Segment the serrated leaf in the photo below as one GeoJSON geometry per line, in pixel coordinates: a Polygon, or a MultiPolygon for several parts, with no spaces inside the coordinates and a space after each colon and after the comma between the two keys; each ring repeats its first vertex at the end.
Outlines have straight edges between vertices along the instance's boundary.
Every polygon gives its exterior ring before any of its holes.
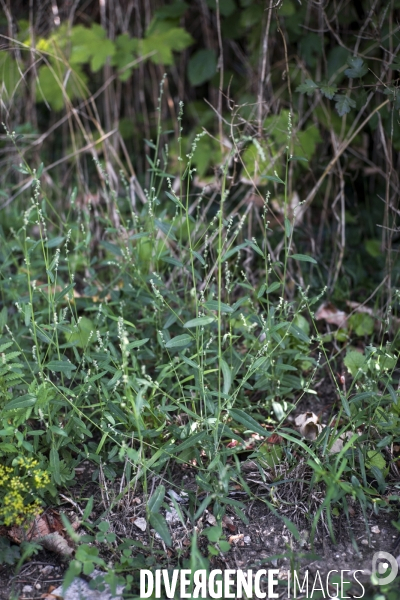
{"type": "Polygon", "coordinates": [[[320,90],[323,95],[327,98],[332,100],[336,93],[338,88],[337,88],[336,84],[322,83],[320,85],[320,90]]]}
{"type": "Polygon", "coordinates": [[[208,316],[204,316],[202,317],[198,317],[194,319],[190,320],[184,324],[184,328],[189,328],[203,326],[210,324],[216,320],[214,317],[208,316]]]}
{"type": "Polygon", "coordinates": [[[364,76],[368,71],[368,69],[363,60],[359,57],[351,57],[346,61],[350,68],[345,70],[345,75],[350,78],[360,78],[364,76]]]}
{"type": "Polygon", "coordinates": [[[289,257],[303,262],[309,262],[314,264],[318,264],[316,260],[313,258],[307,255],[301,254],[294,254],[289,257]]]}
{"type": "Polygon", "coordinates": [[[296,92],[303,93],[307,93],[308,96],[310,96],[320,87],[314,81],[310,79],[306,79],[304,83],[300,84],[296,89],[296,92]]]}
{"type": "Polygon", "coordinates": [[[339,116],[343,116],[348,113],[350,112],[351,108],[354,108],[356,106],[356,102],[349,97],[345,95],[341,94],[338,94],[334,96],[335,102],[335,106],[339,116]]]}

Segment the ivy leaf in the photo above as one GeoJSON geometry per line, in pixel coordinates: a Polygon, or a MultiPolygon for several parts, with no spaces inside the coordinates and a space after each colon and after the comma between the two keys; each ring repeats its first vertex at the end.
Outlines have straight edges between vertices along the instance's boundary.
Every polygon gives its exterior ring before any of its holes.
{"type": "Polygon", "coordinates": [[[368,71],[367,67],[362,59],[358,57],[351,57],[346,61],[350,68],[345,70],[345,75],[351,79],[354,78],[360,78],[364,76],[368,71]]]}
{"type": "Polygon", "coordinates": [[[306,79],[304,83],[299,85],[296,89],[296,92],[305,93],[309,96],[310,96],[320,87],[314,81],[310,79],[306,79]]]}
{"type": "Polygon", "coordinates": [[[324,82],[320,84],[320,89],[322,94],[327,98],[331,100],[335,95],[337,91],[337,87],[336,84],[330,84],[326,82],[324,82]]]}
{"type": "Polygon", "coordinates": [[[216,72],[217,66],[217,60],[215,50],[211,49],[201,49],[194,54],[190,59],[188,65],[188,75],[189,81],[192,86],[199,86],[212,78],[216,72]]]}
{"type": "Polygon", "coordinates": [[[356,102],[349,97],[345,95],[341,94],[336,94],[334,97],[335,102],[335,106],[339,116],[343,116],[351,111],[350,110],[356,106],[356,102]]]}

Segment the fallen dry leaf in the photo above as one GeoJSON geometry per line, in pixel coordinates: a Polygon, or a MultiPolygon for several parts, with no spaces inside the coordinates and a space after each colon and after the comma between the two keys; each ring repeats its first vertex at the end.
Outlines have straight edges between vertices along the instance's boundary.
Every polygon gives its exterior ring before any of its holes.
{"type": "Polygon", "coordinates": [[[295,422],[296,427],[302,436],[311,441],[314,441],[318,436],[322,429],[322,427],[316,414],[312,412],[307,412],[297,416],[295,422]]]}
{"type": "Polygon", "coordinates": [[[338,309],[332,303],[328,302],[324,302],[317,310],[315,314],[315,320],[325,320],[327,323],[335,325],[339,327],[346,328],[347,326],[347,313],[338,309]]]}

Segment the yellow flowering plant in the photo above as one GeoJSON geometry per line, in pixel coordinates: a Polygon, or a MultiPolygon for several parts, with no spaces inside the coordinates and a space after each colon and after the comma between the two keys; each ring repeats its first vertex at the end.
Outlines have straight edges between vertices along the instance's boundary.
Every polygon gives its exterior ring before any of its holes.
{"type": "Polygon", "coordinates": [[[14,459],[11,466],[0,465],[0,523],[8,526],[15,525],[19,526],[29,522],[40,510],[42,502],[38,495],[50,484],[50,476],[48,472],[39,468],[39,464],[36,459],[24,457],[19,457],[14,459]]]}

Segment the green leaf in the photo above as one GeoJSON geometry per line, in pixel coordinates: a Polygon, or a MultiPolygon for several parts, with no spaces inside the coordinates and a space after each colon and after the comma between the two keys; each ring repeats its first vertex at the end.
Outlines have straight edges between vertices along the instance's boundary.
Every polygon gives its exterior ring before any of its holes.
{"type": "Polygon", "coordinates": [[[337,84],[332,84],[324,82],[320,84],[320,90],[323,95],[327,98],[331,100],[335,95],[336,94],[338,89],[336,85],[337,84]]]}
{"type": "Polygon", "coordinates": [[[93,342],[96,340],[95,331],[96,330],[94,322],[90,319],[84,316],[79,318],[78,323],[74,326],[72,325],[66,326],[65,337],[67,342],[75,345],[78,347],[83,348],[87,347],[90,340],[93,342]]]}
{"type": "Polygon", "coordinates": [[[313,258],[307,255],[301,254],[294,254],[289,257],[303,262],[309,262],[314,264],[318,264],[316,260],[313,258]]]}
{"type": "Polygon", "coordinates": [[[90,61],[91,70],[96,73],[106,62],[108,58],[114,56],[116,48],[114,44],[111,40],[107,38],[107,33],[100,24],[93,23],[91,27],[87,28],[82,25],[77,25],[72,28],[71,33],[71,45],[72,49],[70,61],[75,64],[86,63],[90,61]]]}
{"type": "Polygon", "coordinates": [[[263,175],[261,177],[262,179],[266,179],[270,181],[280,183],[285,185],[285,183],[282,179],[277,176],[273,176],[267,175],[269,176],[263,175]]]}
{"type": "Polygon", "coordinates": [[[356,335],[362,337],[367,335],[369,336],[373,334],[374,328],[374,319],[369,315],[365,313],[355,313],[349,317],[348,322],[351,328],[355,331],[356,335]]]}
{"type": "Polygon", "coordinates": [[[189,81],[192,86],[198,86],[210,80],[215,75],[217,67],[217,59],[215,50],[211,49],[199,49],[190,59],[188,65],[188,75],[189,81]]]}
{"type": "Polygon", "coordinates": [[[209,300],[204,303],[203,306],[209,310],[218,311],[220,305],[220,312],[223,313],[233,313],[234,309],[230,306],[229,305],[222,302],[220,304],[218,301],[214,300],[209,300]]]}
{"type": "Polygon", "coordinates": [[[50,370],[56,372],[69,372],[73,370],[76,370],[76,366],[71,363],[67,361],[64,361],[54,360],[47,363],[46,367],[50,370]]]}
{"type": "Polygon", "coordinates": [[[75,99],[81,99],[86,97],[87,84],[88,80],[87,77],[79,65],[75,65],[71,68],[65,86],[63,78],[59,76],[57,70],[52,68],[47,65],[42,65],[38,71],[38,84],[36,87],[36,98],[38,102],[43,102],[48,103],[53,110],[59,111],[64,108],[66,101],[71,101],[75,99]]]}
{"type": "Polygon", "coordinates": [[[61,485],[60,468],[60,464],[59,455],[57,449],[53,447],[54,448],[51,448],[49,457],[50,459],[50,465],[54,480],[58,485],[61,485]]]}
{"type": "Polygon", "coordinates": [[[128,344],[127,349],[128,350],[130,350],[138,348],[145,344],[149,341],[149,338],[143,338],[145,339],[137,340],[128,344]]]}
{"type": "Polygon", "coordinates": [[[282,287],[282,284],[279,282],[274,282],[267,288],[266,293],[268,294],[272,293],[276,291],[282,287]]]}
{"type": "Polygon", "coordinates": [[[221,370],[223,375],[224,384],[223,385],[223,393],[227,395],[229,394],[229,392],[232,382],[232,374],[231,370],[229,366],[225,360],[221,358],[220,361],[221,370]]]}
{"type": "Polygon", "coordinates": [[[202,534],[206,536],[209,541],[213,543],[217,543],[219,541],[222,534],[222,527],[218,525],[217,526],[213,526],[203,529],[202,534]]]}
{"type": "Polygon", "coordinates": [[[127,66],[136,59],[139,47],[139,40],[136,38],[130,38],[129,34],[125,33],[118,36],[115,41],[115,52],[111,60],[111,64],[117,68],[121,72],[118,78],[122,81],[127,81],[132,73],[134,66],[130,67],[127,66]]]}
{"type": "Polygon", "coordinates": [[[36,396],[29,394],[24,395],[14,399],[4,406],[3,410],[7,411],[8,410],[12,410],[30,407],[34,405],[37,400],[36,396]]]}
{"type": "Polygon", "coordinates": [[[169,531],[167,523],[165,519],[161,514],[152,512],[149,517],[150,524],[161,537],[167,546],[172,546],[172,540],[169,531]]]}
{"type": "Polygon", "coordinates": [[[364,76],[368,71],[368,69],[363,60],[359,57],[351,57],[346,61],[350,68],[345,70],[345,75],[351,79],[354,78],[360,78],[364,76]]]}
{"type": "Polygon", "coordinates": [[[264,437],[269,437],[270,433],[265,430],[261,425],[245,412],[240,409],[230,409],[229,413],[233,420],[240,423],[245,426],[247,430],[255,432],[264,437]]]}
{"type": "Polygon", "coordinates": [[[164,485],[159,485],[154,492],[148,501],[147,506],[149,511],[157,513],[160,509],[165,497],[166,490],[164,485]]]}
{"type": "Polygon", "coordinates": [[[142,40],[141,45],[142,54],[144,55],[153,53],[150,59],[153,63],[158,64],[169,65],[173,64],[173,51],[181,51],[193,43],[193,38],[185,29],[178,27],[171,27],[170,22],[166,21],[159,21],[153,20],[146,33],[146,37],[142,40]]]}
{"type": "MultiPolygon", "coordinates": [[[[220,14],[223,16],[229,16],[234,13],[235,9],[236,11],[236,6],[234,0],[219,0],[219,6],[220,14]]],[[[213,9],[215,10],[217,9],[216,0],[206,0],[208,6],[213,9]]]]}
{"type": "Polygon", "coordinates": [[[195,327],[204,326],[210,324],[216,320],[215,317],[209,316],[204,316],[202,317],[198,317],[194,319],[190,320],[184,324],[185,329],[186,328],[191,328],[195,327]]]}
{"type": "Polygon", "coordinates": [[[59,246],[64,242],[65,238],[66,237],[60,236],[58,236],[51,239],[46,242],[45,247],[50,248],[58,247],[59,246]]]}
{"type": "Polygon", "coordinates": [[[350,373],[354,378],[357,375],[358,371],[364,367],[366,362],[366,359],[364,355],[354,350],[349,350],[346,355],[343,362],[350,373]]]}
{"type": "Polygon", "coordinates": [[[165,347],[169,349],[174,348],[182,347],[190,345],[193,341],[193,337],[188,334],[183,334],[170,339],[167,343],[166,341],[165,347]]]}
{"type": "Polygon", "coordinates": [[[308,162],[310,161],[306,158],[301,156],[294,155],[289,158],[289,161],[299,161],[308,162]]]}
{"type": "Polygon", "coordinates": [[[336,94],[334,97],[335,102],[335,106],[339,116],[343,116],[351,111],[350,110],[356,106],[356,102],[349,97],[345,95],[341,94],[336,94]]]}
{"type": "Polygon", "coordinates": [[[296,92],[303,93],[307,93],[308,96],[310,96],[320,87],[314,81],[310,79],[306,79],[304,83],[299,85],[296,89],[296,92]]]}
{"type": "Polygon", "coordinates": [[[237,245],[232,248],[231,248],[222,256],[221,261],[223,262],[227,260],[232,256],[241,250],[248,247],[248,245],[247,243],[243,243],[238,245],[237,245]]]}

